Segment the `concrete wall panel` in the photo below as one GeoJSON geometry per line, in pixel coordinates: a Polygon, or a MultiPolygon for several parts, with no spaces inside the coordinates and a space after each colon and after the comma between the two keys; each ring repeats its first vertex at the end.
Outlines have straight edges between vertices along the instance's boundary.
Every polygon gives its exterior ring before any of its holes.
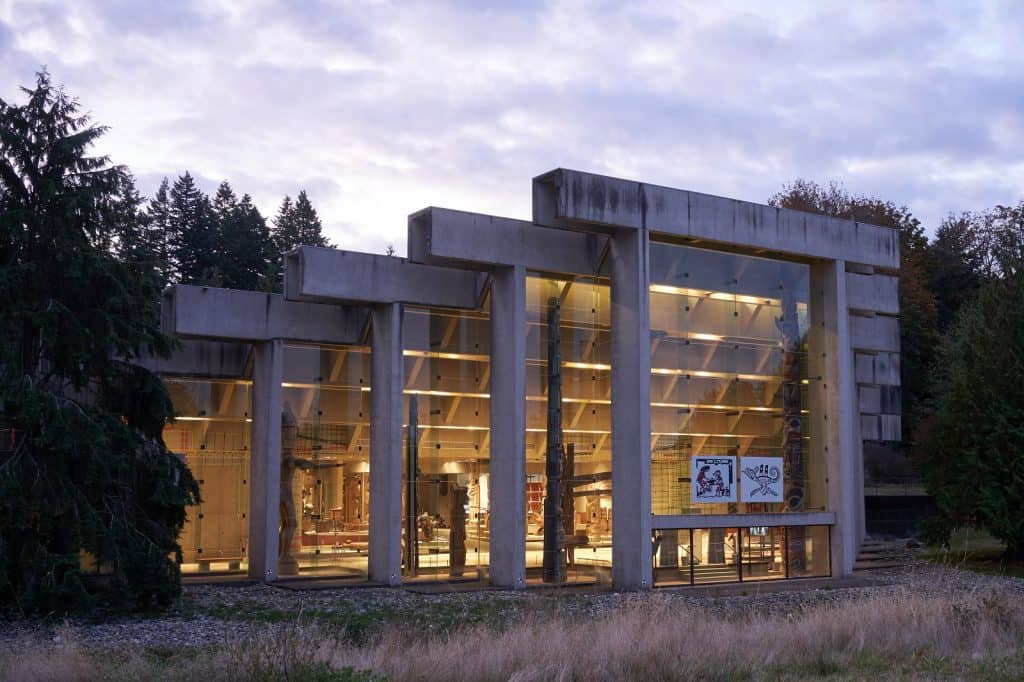
{"type": "Polygon", "coordinates": [[[898,286],[898,278],[893,276],[880,274],[868,275],[847,272],[846,276],[849,293],[849,308],[870,311],[894,315],[899,313],[898,286]]]}
{"type": "Polygon", "coordinates": [[[898,318],[878,315],[873,317],[850,316],[851,340],[852,347],[856,350],[868,350],[898,352],[899,348],[899,331],[898,318]]]}

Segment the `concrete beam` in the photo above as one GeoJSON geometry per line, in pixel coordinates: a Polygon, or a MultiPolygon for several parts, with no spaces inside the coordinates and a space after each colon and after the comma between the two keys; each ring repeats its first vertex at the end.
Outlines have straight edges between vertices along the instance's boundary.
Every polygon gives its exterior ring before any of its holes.
{"type": "Polygon", "coordinates": [[[292,301],[325,302],[402,303],[431,306],[471,309],[479,307],[482,300],[486,278],[484,273],[413,263],[401,258],[316,247],[302,246],[286,254],[285,299],[292,301]]]}
{"type": "Polygon", "coordinates": [[[649,291],[649,244],[646,230],[617,230],[612,236],[610,252],[611,278],[611,379],[612,501],[613,515],[612,550],[612,580],[614,588],[626,590],[648,589],[652,586],[651,535],[651,431],[650,396],[651,344],[649,291]]]}
{"type": "Polygon", "coordinates": [[[554,229],[519,220],[433,207],[429,207],[410,216],[408,223],[409,259],[415,262],[437,265],[452,265],[465,267],[522,266],[528,269],[556,273],[596,275],[608,239],[597,235],[554,229]]]}
{"type": "Polygon", "coordinates": [[[402,461],[403,457],[402,424],[403,357],[402,350],[402,306],[396,303],[375,305],[372,313],[371,405],[370,448],[370,504],[368,561],[370,581],[390,585],[398,585],[401,581],[402,504],[402,461]]]}
{"type": "Polygon", "coordinates": [[[525,268],[520,265],[497,268],[494,273],[491,291],[491,322],[492,328],[490,398],[490,474],[492,483],[490,495],[490,577],[492,585],[514,589],[524,588],[526,583],[525,550],[526,535],[525,484],[525,448],[526,410],[525,390],[526,350],[526,295],[525,268]]]}
{"type": "Polygon", "coordinates": [[[158,374],[215,379],[233,379],[244,378],[249,375],[249,363],[252,346],[247,343],[235,343],[216,341],[194,340],[184,340],[182,344],[182,348],[166,358],[146,354],[134,362],[158,374]]]}
{"type": "Polygon", "coordinates": [[[249,577],[267,582],[276,580],[278,576],[278,552],[281,453],[282,391],[284,349],[282,340],[272,340],[255,345],[253,388],[252,452],[249,512],[249,577]]]}
{"type": "Polygon", "coordinates": [[[361,343],[368,318],[368,310],[345,306],[287,301],[282,294],[186,285],[176,285],[164,291],[161,309],[161,326],[164,333],[182,338],[235,340],[255,342],[278,338],[292,341],[346,345],[361,343]]]}
{"type": "Polygon", "coordinates": [[[899,268],[898,235],[894,229],[825,216],[783,209],[704,194],[565,169],[557,169],[533,179],[533,219],[535,223],[580,230],[614,227],[645,228],[654,236],[663,235],[745,248],[822,259],[843,259],[894,270],[899,268]]]}

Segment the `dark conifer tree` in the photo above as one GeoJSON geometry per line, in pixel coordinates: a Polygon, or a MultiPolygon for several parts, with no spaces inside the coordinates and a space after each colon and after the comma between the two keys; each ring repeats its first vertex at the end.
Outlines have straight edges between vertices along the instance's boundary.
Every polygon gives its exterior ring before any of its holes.
{"type": "Polygon", "coordinates": [[[309,200],[305,190],[300,190],[293,209],[293,218],[294,228],[297,235],[297,240],[291,247],[303,245],[326,247],[332,246],[322,232],[322,223],[315,209],[309,200]]]}
{"type": "Polygon", "coordinates": [[[247,194],[239,201],[227,181],[221,183],[213,202],[213,211],[217,226],[216,260],[215,267],[220,276],[219,284],[224,287],[254,290],[266,288],[263,281],[268,269],[269,241],[269,231],[263,218],[247,194]]]}
{"type": "Polygon", "coordinates": [[[170,185],[166,176],[162,181],[154,197],[147,206],[144,219],[149,241],[153,250],[157,264],[161,289],[178,280],[178,272],[174,249],[177,239],[173,233],[173,224],[171,217],[170,185]]]}
{"type": "Polygon", "coordinates": [[[78,112],[78,103],[52,84],[44,70],[22,105],[0,101],[0,339],[0,500],[0,604],[51,613],[89,605],[94,598],[83,578],[83,555],[111,571],[111,596],[126,607],[169,603],[180,591],[178,536],[185,521],[185,506],[195,502],[199,491],[186,465],[163,446],[162,428],[172,409],[160,379],[130,362],[144,351],[167,355],[173,342],[157,331],[158,283],[151,273],[115,256],[110,249],[128,254],[141,247],[135,219],[139,202],[127,173],[103,157],[89,156],[89,150],[104,131],[78,112]]]}
{"type": "Polygon", "coordinates": [[[174,182],[170,195],[170,219],[173,254],[179,273],[180,283],[220,286],[222,276],[217,266],[217,226],[209,199],[196,185],[191,174],[187,171],[174,182]]]}

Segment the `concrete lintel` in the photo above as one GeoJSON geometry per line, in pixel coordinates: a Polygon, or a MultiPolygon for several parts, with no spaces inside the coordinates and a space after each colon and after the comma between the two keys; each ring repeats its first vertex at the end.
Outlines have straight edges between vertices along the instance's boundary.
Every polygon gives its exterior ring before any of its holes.
{"type": "Polygon", "coordinates": [[[161,309],[161,325],[164,333],[187,339],[215,339],[258,342],[276,338],[301,342],[346,345],[362,343],[369,310],[357,307],[288,301],[281,294],[178,284],[164,291],[161,309]]]}
{"type": "Polygon", "coordinates": [[[437,265],[452,265],[464,267],[522,266],[528,269],[559,273],[590,275],[597,273],[608,239],[598,235],[556,229],[520,220],[434,207],[429,207],[410,216],[408,223],[409,259],[415,262],[437,265]]]}
{"type": "Polygon", "coordinates": [[[158,374],[173,376],[186,376],[211,379],[235,379],[246,378],[250,373],[249,363],[253,347],[247,343],[239,343],[203,340],[183,340],[181,349],[172,353],[170,357],[166,358],[145,354],[134,362],[158,374]]]}
{"type": "Polygon", "coordinates": [[[397,257],[307,246],[286,253],[285,298],[290,301],[388,303],[406,303],[418,305],[470,309],[479,308],[483,295],[487,275],[478,272],[416,263],[397,257]]]}
{"type": "Polygon", "coordinates": [[[566,169],[557,169],[533,179],[533,221],[540,224],[572,229],[604,229],[608,227],[645,228],[653,235],[668,235],[759,250],[827,260],[846,259],[867,265],[896,270],[899,266],[898,232],[890,228],[671,188],[566,169]]]}
{"type": "Polygon", "coordinates": [[[799,526],[835,525],[836,515],[832,512],[792,512],[786,513],[738,514],[680,515],[652,515],[652,530],[664,530],[698,528],[717,528],[799,526]]]}

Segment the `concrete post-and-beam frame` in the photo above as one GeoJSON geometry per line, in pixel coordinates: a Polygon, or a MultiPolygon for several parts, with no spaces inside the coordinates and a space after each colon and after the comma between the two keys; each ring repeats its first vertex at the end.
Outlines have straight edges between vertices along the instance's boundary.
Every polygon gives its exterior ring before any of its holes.
{"type": "Polygon", "coordinates": [[[211,351],[220,349],[220,365],[225,364],[224,352],[234,366],[241,367],[237,357],[242,346],[234,342],[253,343],[253,409],[249,515],[249,577],[267,582],[277,580],[281,451],[281,424],[284,341],[346,345],[362,343],[367,317],[366,310],[335,305],[288,302],[279,294],[183,285],[176,285],[165,292],[162,300],[161,323],[164,332],[187,340],[187,355],[169,363],[179,374],[201,375],[212,364],[211,351]]]}
{"type": "Polygon", "coordinates": [[[611,369],[612,510],[612,582],[616,588],[626,590],[649,589],[652,585],[652,561],[650,382],[651,360],[649,289],[649,235],[644,212],[631,213],[633,207],[640,208],[642,195],[639,184],[616,180],[615,197],[590,196],[570,205],[581,210],[576,214],[569,211],[560,184],[566,179],[557,172],[535,179],[533,187],[534,223],[581,231],[598,231],[609,235],[609,257],[611,277],[611,369]]]}
{"type": "Polygon", "coordinates": [[[255,342],[278,338],[301,343],[348,345],[361,343],[368,318],[367,310],[356,307],[287,301],[281,294],[178,284],[164,291],[161,307],[161,324],[163,332],[184,339],[199,339],[241,342],[255,342]]]}
{"type": "Polygon", "coordinates": [[[327,248],[303,246],[285,254],[286,264],[284,297],[288,301],[383,303],[397,302],[416,305],[468,309],[477,309],[480,305],[485,291],[486,273],[414,263],[398,257],[352,252],[327,248]]]}
{"type": "Polygon", "coordinates": [[[835,524],[831,526],[831,559],[833,571],[845,576],[851,573],[861,539],[860,523],[863,516],[862,473],[859,415],[850,335],[845,270],[843,260],[815,262],[811,267],[811,287],[819,291],[822,298],[820,314],[820,364],[824,388],[820,419],[824,426],[829,508],[836,514],[835,524]]]}
{"type": "Polygon", "coordinates": [[[842,260],[890,270],[899,269],[899,242],[897,232],[890,228],[672,188],[564,169],[557,169],[534,178],[533,205],[535,223],[578,230],[617,226],[647,229],[651,235],[683,239],[691,243],[702,242],[713,249],[716,244],[729,249],[741,248],[770,257],[774,254],[792,256],[804,259],[842,260]]]}
{"type": "Polygon", "coordinates": [[[526,279],[524,265],[495,267],[491,290],[491,328],[492,332],[490,394],[490,475],[493,482],[490,493],[490,580],[493,585],[517,590],[526,586],[525,546],[526,538],[525,481],[526,375],[526,279]]]}
{"type": "Polygon", "coordinates": [[[250,578],[269,582],[278,578],[278,536],[280,521],[279,503],[280,493],[282,385],[283,377],[283,342],[279,339],[256,343],[254,347],[252,447],[251,479],[249,509],[250,526],[249,537],[249,560],[248,569],[250,578]]]}
{"type": "Polygon", "coordinates": [[[523,266],[528,270],[566,274],[595,275],[607,246],[607,238],[600,235],[572,232],[534,224],[526,221],[434,207],[429,207],[411,215],[408,222],[409,260],[421,263],[480,269],[488,269],[498,266],[523,266]]]}
{"type": "Polygon", "coordinates": [[[402,306],[398,303],[380,303],[372,307],[371,409],[369,546],[368,553],[369,579],[373,582],[394,586],[401,583],[402,537],[402,423],[403,359],[402,336],[402,306]]]}

